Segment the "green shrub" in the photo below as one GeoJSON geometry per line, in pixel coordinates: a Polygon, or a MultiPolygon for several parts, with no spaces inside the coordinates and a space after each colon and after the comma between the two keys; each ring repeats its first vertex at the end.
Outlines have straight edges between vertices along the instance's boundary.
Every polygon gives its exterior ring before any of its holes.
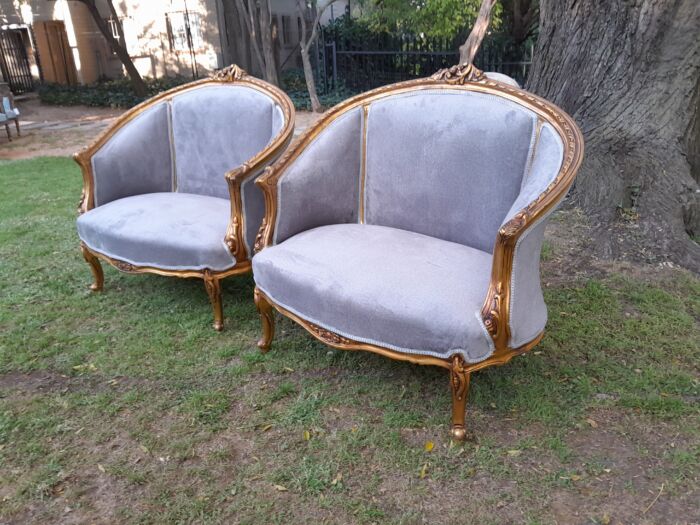
{"type": "MultiPolygon", "coordinates": [[[[302,69],[291,69],[283,72],[280,80],[281,86],[293,102],[295,109],[300,110],[311,110],[311,105],[304,74],[302,69]]],[[[320,103],[327,108],[331,107],[358,93],[342,85],[338,86],[338,89],[324,92],[321,85],[316,85],[320,103]]]]}
{"type": "MultiPolygon", "coordinates": [[[[55,84],[44,84],[39,87],[38,92],[41,101],[46,104],[67,106],[76,105],[83,105],[99,107],[130,108],[159,93],[190,81],[182,77],[174,77],[159,79],[145,79],[148,90],[146,97],[138,97],[133,91],[130,81],[126,78],[115,80],[104,81],[89,85],[79,85],[71,86],[55,84]]],[[[291,98],[297,110],[310,110],[311,106],[302,69],[294,69],[283,72],[281,81],[282,87],[291,98]]],[[[355,94],[344,86],[340,86],[337,90],[324,93],[319,89],[319,97],[321,104],[329,108],[355,94]]]]}
{"type": "Polygon", "coordinates": [[[81,105],[120,108],[129,108],[163,91],[184,83],[189,80],[182,77],[173,77],[160,79],[145,79],[148,91],[146,97],[140,97],[135,94],[129,80],[123,79],[104,81],[89,85],[81,85],[71,86],[55,84],[45,84],[39,87],[38,92],[41,101],[46,104],[55,105],[81,105]]]}

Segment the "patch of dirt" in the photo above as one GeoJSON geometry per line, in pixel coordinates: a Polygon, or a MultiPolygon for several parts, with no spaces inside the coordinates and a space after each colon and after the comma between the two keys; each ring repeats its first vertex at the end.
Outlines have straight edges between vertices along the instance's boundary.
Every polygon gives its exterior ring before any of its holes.
{"type": "Polygon", "coordinates": [[[21,136],[16,136],[16,130],[11,127],[12,142],[8,141],[4,129],[0,129],[0,159],[11,160],[44,156],[64,156],[71,155],[89,144],[112,122],[124,111],[120,109],[98,108],[83,106],[58,106],[44,105],[34,97],[17,103],[21,113],[20,122],[21,136]]]}
{"type": "MultiPolygon", "coordinates": [[[[34,97],[17,103],[21,113],[20,125],[22,134],[18,138],[15,128],[11,127],[12,142],[8,141],[4,128],[0,128],[0,160],[12,160],[44,156],[69,156],[87,146],[126,110],[84,106],[60,106],[44,105],[34,97]]],[[[320,115],[305,111],[296,111],[295,137],[300,134],[310,125],[318,119],[320,115]]]]}
{"type": "Polygon", "coordinates": [[[47,370],[38,370],[26,373],[18,372],[12,372],[0,374],[0,398],[19,399],[48,393],[63,394],[74,392],[88,392],[92,394],[107,391],[127,392],[137,387],[148,389],[157,388],[158,384],[152,380],[119,376],[111,378],[106,378],[98,374],[83,374],[70,376],[47,370]]]}

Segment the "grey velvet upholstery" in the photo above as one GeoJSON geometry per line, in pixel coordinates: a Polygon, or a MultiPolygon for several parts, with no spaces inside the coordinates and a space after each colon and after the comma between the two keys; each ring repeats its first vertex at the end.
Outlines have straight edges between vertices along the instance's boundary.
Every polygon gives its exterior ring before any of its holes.
{"type": "MultiPolygon", "coordinates": [[[[551,212],[530,227],[518,240],[514,255],[511,282],[511,302],[510,319],[511,337],[510,346],[514,348],[521,346],[534,338],[544,329],[547,319],[547,310],[542,293],[539,266],[540,255],[546,222],[551,212]]],[[[563,145],[559,136],[549,124],[543,124],[542,129],[518,197],[512,206],[504,223],[538,197],[553,181],[563,160],[563,145]]]]}
{"type": "Polygon", "coordinates": [[[490,79],[518,88],[520,88],[519,84],[516,80],[509,76],[501,73],[495,72],[485,72],[486,77],[490,79]]]}
{"type": "Polygon", "coordinates": [[[320,225],[355,222],[358,220],[358,203],[361,157],[362,108],[357,108],[343,114],[329,125],[304,151],[286,172],[280,181],[278,195],[278,214],[275,229],[275,242],[280,242],[300,232],[320,225]]]}
{"type": "Polygon", "coordinates": [[[156,192],[170,191],[172,186],[172,170],[171,153],[168,126],[168,102],[162,102],[144,111],[116,132],[92,157],[95,203],[96,207],[114,200],[133,195],[156,192]]]}
{"type": "Polygon", "coordinates": [[[490,340],[477,314],[481,307],[488,286],[492,259],[490,254],[473,248],[408,231],[380,226],[352,224],[338,224],[304,231],[275,246],[265,249],[253,258],[255,283],[276,303],[307,320],[355,340],[377,344],[403,352],[448,357],[455,353],[462,353],[469,362],[481,361],[491,353],[490,340]]]}
{"type": "Polygon", "coordinates": [[[223,241],[230,216],[230,200],[207,196],[169,192],[140,195],[116,200],[82,214],[77,222],[79,236],[90,249],[133,265],[180,270],[190,269],[194,270],[208,268],[213,271],[221,271],[234,267],[235,261],[223,241]]]}
{"type": "Polygon", "coordinates": [[[534,114],[515,103],[487,94],[442,90],[405,93],[377,101],[371,105],[368,116],[365,203],[365,219],[367,223],[396,227],[471,246],[484,251],[492,251],[497,230],[518,194],[531,145],[536,120],[534,114]]]}
{"type": "MultiPolygon", "coordinates": [[[[119,128],[91,158],[95,192],[95,208],[80,218],[78,225],[80,237],[91,248],[119,260],[169,270],[198,269],[222,270],[231,268],[235,262],[223,242],[231,213],[229,191],[225,176],[227,172],[240,166],[263,150],[285,127],[284,113],[272,97],[252,87],[240,84],[220,83],[187,89],[147,109],[119,128]],[[104,209],[104,205],[115,202],[114,206],[104,209]],[[164,192],[175,192],[169,198],[164,192]],[[160,236],[154,228],[162,228],[160,236]],[[120,220],[118,213],[126,214],[120,220]]],[[[243,234],[248,253],[252,255],[254,239],[264,213],[264,200],[260,189],[249,179],[242,184],[243,234]]]]}
{"type": "MultiPolygon", "coordinates": [[[[493,250],[499,228],[544,192],[561,169],[564,148],[558,133],[547,123],[538,128],[538,115],[515,102],[496,95],[456,89],[415,89],[370,101],[365,114],[359,106],[339,114],[280,174],[277,190],[277,217],[273,242],[253,258],[255,284],[274,302],[302,318],[347,337],[404,352],[448,357],[460,353],[469,363],[484,360],[493,352],[493,341],[484,328],[481,313],[491,275],[493,250]],[[362,155],[362,135],[366,129],[366,155],[362,155]]],[[[530,225],[516,244],[510,303],[511,347],[518,347],[538,337],[546,322],[546,310],[540,286],[539,259],[546,218],[530,225]]]]}
{"type": "Polygon", "coordinates": [[[281,128],[281,121],[275,115],[273,99],[250,87],[221,84],[192,90],[173,97],[172,108],[172,129],[177,180],[176,185],[179,192],[228,198],[228,187],[223,174],[242,164],[264,148],[281,128]]]}

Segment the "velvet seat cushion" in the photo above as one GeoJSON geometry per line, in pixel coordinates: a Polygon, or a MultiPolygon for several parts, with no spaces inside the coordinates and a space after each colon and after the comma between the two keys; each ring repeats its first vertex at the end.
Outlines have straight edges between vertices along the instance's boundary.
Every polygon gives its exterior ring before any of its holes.
{"type": "Polygon", "coordinates": [[[479,315],[489,284],[492,254],[460,244],[390,227],[358,224],[337,224],[307,230],[262,251],[253,258],[253,268],[256,285],[277,304],[306,320],[354,340],[378,345],[406,353],[432,355],[445,358],[460,353],[470,362],[480,362],[492,353],[492,344],[479,315]]]}
{"type": "Polygon", "coordinates": [[[81,215],[77,221],[78,232],[81,239],[89,248],[110,257],[136,265],[173,270],[199,270],[208,268],[213,271],[221,271],[235,267],[235,260],[225,244],[224,240],[230,216],[230,202],[226,199],[208,196],[182,193],[151,193],[119,199],[100,206],[81,215]]]}

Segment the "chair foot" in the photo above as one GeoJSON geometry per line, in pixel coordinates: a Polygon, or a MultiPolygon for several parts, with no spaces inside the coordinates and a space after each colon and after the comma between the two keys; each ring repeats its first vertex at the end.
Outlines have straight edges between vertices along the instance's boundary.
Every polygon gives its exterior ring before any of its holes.
{"type": "Polygon", "coordinates": [[[20,131],[20,127],[18,119],[15,119],[15,124],[18,136],[21,136],[20,131]]]}
{"type": "Polygon", "coordinates": [[[273,307],[259,289],[256,287],[254,291],[254,301],[260,316],[262,325],[262,337],[258,340],[257,345],[264,354],[270,349],[273,337],[274,337],[275,323],[273,307]]]}
{"type": "Polygon", "coordinates": [[[90,289],[95,292],[103,290],[104,280],[103,271],[99,259],[91,252],[89,250],[85,244],[81,242],[80,247],[81,252],[86,262],[90,265],[94,280],[94,282],[90,285],[90,289]]]}
{"type": "Polygon", "coordinates": [[[222,302],[221,283],[220,279],[211,276],[210,272],[207,270],[204,274],[204,284],[212,305],[214,314],[214,319],[213,328],[218,331],[223,331],[223,309],[222,302]]]}
{"type": "Polygon", "coordinates": [[[466,407],[469,390],[470,374],[464,367],[463,358],[460,356],[454,356],[450,373],[450,380],[452,396],[452,418],[451,435],[453,440],[458,441],[464,441],[467,437],[467,433],[465,425],[465,419],[466,407]]]}
{"type": "Polygon", "coordinates": [[[12,142],[12,140],[9,126],[6,122],[5,124],[5,127],[9,143],[10,142],[12,142]]]}

